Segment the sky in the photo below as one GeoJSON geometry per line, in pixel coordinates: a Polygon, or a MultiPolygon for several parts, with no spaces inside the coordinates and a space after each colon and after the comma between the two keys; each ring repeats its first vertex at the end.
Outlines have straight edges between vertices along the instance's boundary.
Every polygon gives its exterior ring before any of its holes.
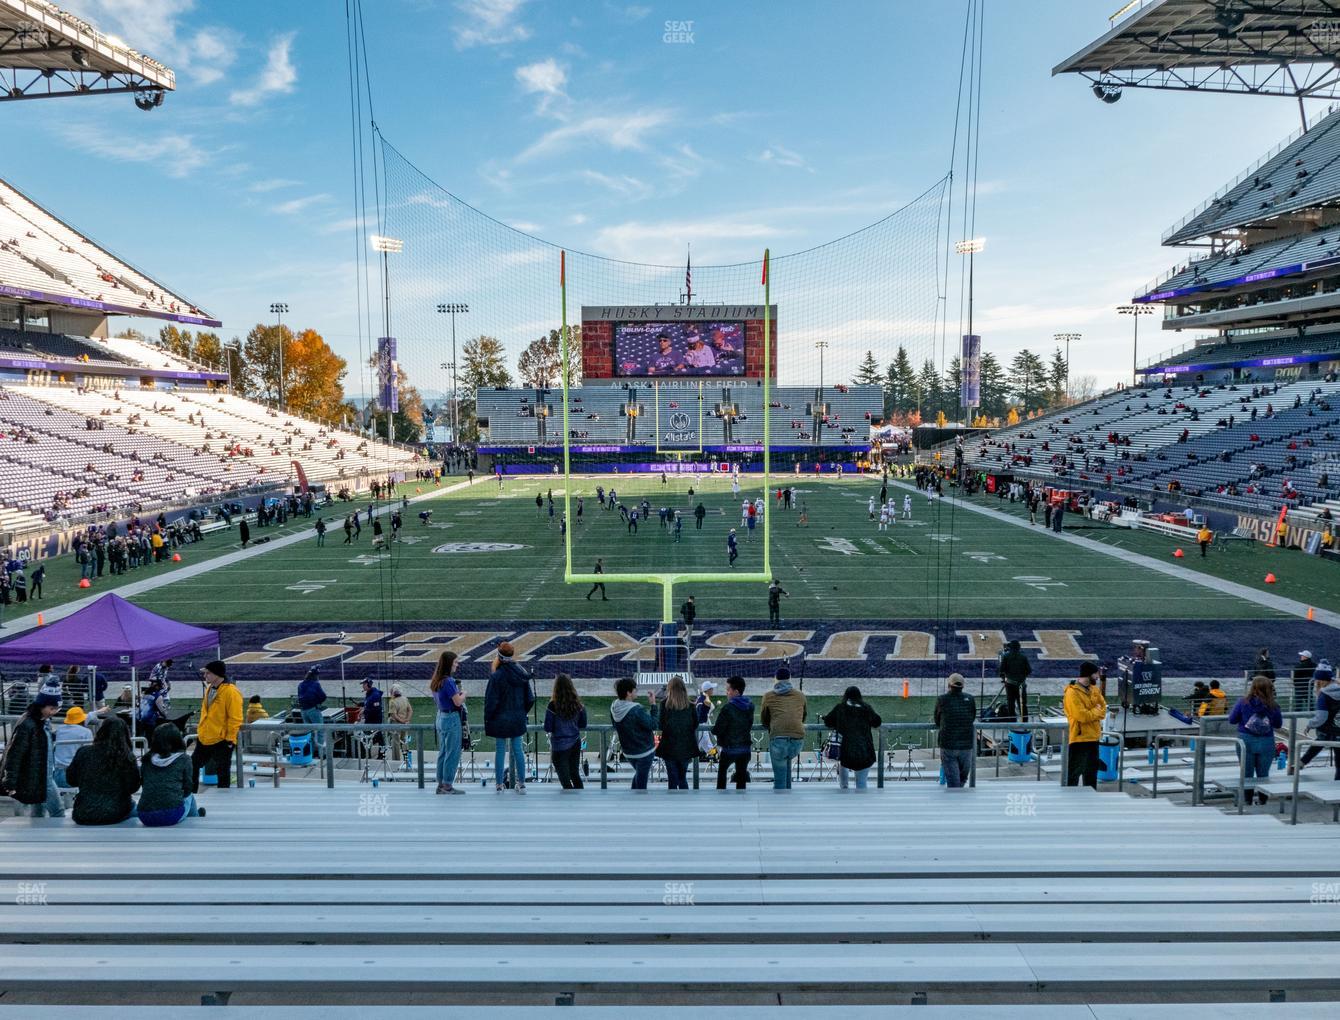
{"type": "MultiPolygon", "coordinates": [[[[363,0],[373,112],[384,136],[436,182],[497,219],[559,244],[631,261],[677,263],[691,242],[696,264],[754,258],[765,243],[776,253],[806,249],[875,221],[933,185],[949,170],[965,0],[566,2],[555,0],[363,0]]],[[[179,88],[155,111],[141,113],[125,95],[5,104],[6,141],[0,175],[63,219],[222,320],[224,338],[245,334],[277,300],[289,305],[289,325],[315,328],[351,363],[358,355],[355,247],[367,243],[354,220],[344,0],[65,0],[64,7],[175,69],[179,88]]],[[[1025,347],[1049,354],[1057,331],[1083,334],[1071,350],[1072,373],[1110,386],[1131,373],[1131,321],[1114,308],[1188,256],[1159,246],[1161,234],[1300,126],[1297,104],[1278,98],[1130,91],[1117,104],[1101,104],[1078,77],[1051,77],[1050,68],[1104,32],[1117,0],[987,0],[976,231],[987,243],[975,262],[974,332],[1003,360],[1025,347]]],[[[1157,315],[1141,322],[1141,359],[1187,343],[1193,334],[1159,333],[1157,315]]]]}

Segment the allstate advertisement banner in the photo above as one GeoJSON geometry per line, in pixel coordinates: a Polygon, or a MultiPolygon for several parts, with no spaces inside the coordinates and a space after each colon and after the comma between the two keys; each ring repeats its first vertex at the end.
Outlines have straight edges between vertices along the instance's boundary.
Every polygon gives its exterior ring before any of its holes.
{"type": "Polygon", "coordinates": [[[961,385],[960,404],[966,408],[975,408],[980,406],[980,387],[981,337],[977,335],[963,335],[960,360],[961,376],[961,385]]]}
{"type": "Polygon", "coordinates": [[[377,358],[378,392],[378,403],[380,411],[398,413],[398,377],[397,342],[395,337],[383,337],[378,339],[377,358]]]}

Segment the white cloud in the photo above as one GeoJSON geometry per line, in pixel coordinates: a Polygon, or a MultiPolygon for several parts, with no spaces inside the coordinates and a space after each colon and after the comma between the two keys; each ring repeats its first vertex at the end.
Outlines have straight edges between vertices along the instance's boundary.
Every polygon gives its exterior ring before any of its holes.
{"type": "Polygon", "coordinates": [[[530,30],[519,21],[519,13],[526,0],[461,0],[455,5],[463,16],[462,22],[455,26],[456,48],[463,49],[481,45],[497,45],[520,41],[530,37],[530,30]]]}
{"type": "Polygon", "coordinates": [[[583,225],[587,222],[588,218],[585,214],[579,213],[574,213],[567,218],[568,225],[577,226],[583,225]]]}
{"type": "Polygon", "coordinates": [[[248,88],[234,90],[229,97],[235,105],[248,107],[257,106],[270,96],[292,92],[299,76],[291,60],[291,49],[295,33],[287,33],[275,39],[268,52],[266,65],[260,74],[255,84],[248,88]]]}
{"type": "Polygon", "coordinates": [[[693,242],[703,264],[732,259],[757,256],[756,247],[739,242],[773,239],[785,234],[784,230],[759,222],[715,218],[708,220],[695,220],[648,222],[630,221],[600,229],[595,236],[595,249],[618,258],[658,264],[673,264],[683,259],[687,244],[693,242]]]}
{"type": "Polygon", "coordinates": [[[272,207],[272,212],[283,215],[293,215],[301,212],[314,205],[329,201],[331,196],[327,194],[314,194],[293,199],[280,203],[272,207]]]}
{"type": "Polygon", "coordinates": [[[530,221],[523,221],[505,221],[507,225],[518,231],[525,233],[532,234],[538,233],[541,229],[540,225],[530,221]]]}
{"type": "Polygon", "coordinates": [[[218,81],[235,61],[240,43],[239,34],[227,28],[213,25],[202,26],[187,38],[180,35],[180,18],[196,8],[196,0],[63,0],[60,7],[96,26],[101,31],[118,36],[129,46],[170,66],[185,78],[202,85],[218,81]]]}
{"type": "Polygon", "coordinates": [[[645,136],[670,121],[670,115],[666,111],[652,110],[619,115],[593,115],[565,124],[546,133],[519,154],[517,162],[554,154],[584,142],[597,142],[616,150],[641,150],[645,148],[645,136]]]}
{"type": "Polygon", "coordinates": [[[614,176],[590,169],[581,171],[581,177],[588,181],[606,188],[618,194],[630,197],[642,197],[650,193],[652,189],[648,184],[634,177],[627,175],[614,176]]]}
{"type": "Polygon", "coordinates": [[[567,80],[566,70],[551,57],[535,63],[518,67],[515,74],[517,80],[527,94],[539,94],[540,98],[538,112],[542,115],[548,112],[552,103],[567,98],[564,90],[567,80]]]}
{"type": "Polygon", "coordinates": [[[296,186],[302,182],[296,180],[279,178],[271,178],[254,181],[246,190],[253,193],[265,193],[288,187],[296,186]]]}
{"type": "Polygon", "coordinates": [[[780,145],[773,145],[764,149],[758,158],[762,161],[774,163],[781,166],[802,169],[812,173],[816,172],[801,155],[780,145]]]}
{"type": "Polygon", "coordinates": [[[154,136],[139,135],[133,142],[129,142],[122,136],[90,124],[70,124],[58,129],[65,141],[75,147],[100,157],[119,161],[155,165],[170,177],[185,178],[209,163],[214,154],[200,147],[191,134],[171,133],[154,136]]]}

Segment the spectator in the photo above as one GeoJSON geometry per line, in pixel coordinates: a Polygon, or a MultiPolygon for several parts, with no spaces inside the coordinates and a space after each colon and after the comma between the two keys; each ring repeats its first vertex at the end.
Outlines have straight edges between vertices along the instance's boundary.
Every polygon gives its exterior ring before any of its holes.
{"type": "Polygon", "coordinates": [[[691,702],[682,676],[674,675],[667,685],[664,703],[659,714],[661,737],[656,749],[656,756],[664,760],[669,790],[688,790],[687,773],[690,761],[698,755],[696,732],[698,724],[698,710],[691,702]]]}
{"type": "Polygon", "coordinates": [[[453,677],[459,660],[455,652],[445,651],[440,654],[429,684],[429,689],[433,696],[437,707],[436,726],[438,737],[437,774],[437,794],[445,795],[465,794],[464,790],[455,787],[454,782],[462,751],[465,694],[459,688],[453,677]]]}
{"type": "Polygon", "coordinates": [[[155,729],[150,742],[150,754],[141,764],[140,776],[142,793],[136,812],[141,823],[148,827],[162,827],[176,825],[185,817],[205,817],[206,809],[197,806],[194,794],[194,777],[190,759],[186,754],[183,736],[174,723],[164,723],[155,729]]]}
{"type": "Polygon", "coordinates": [[[1202,558],[1205,558],[1210,544],[1213,539],[1213,534],[1206,524],[1202,524],[1197,533],[1196,540],[1200,547],[1202,558]]]}
{"type": "Polygon", "coordinates": [[[495,774],[496,792],[501,793],[504,788],[506,756],[510,748],[515,791],[519,794],[525,794],[525,765],[523,739],[526,729],[526,717],[535,701],[530,675],[513,661],[514,649],[510,642],[502,642],[498,647],[485,695],[485,734],[495,738],[495,774]]]}
{"type": "Polygon", "coordinates": [[[1312,702],[1312,695],[1313,679],[1317,665],[1310,651],[1303,650],[1298,653],[1298,661],[1292,671],[1293,705],[1298,706],[1310,706],[1312,702]]]}
{"type": "Polygon", "coordinates": [[[856,790],[867,789],[869,768],[877,761],[872,731],[881,725],[882,719],[864,700],[858,687],[853,685],[846,688],[842,702],[834,706],[823,718],[824,724],[833,730],[840,747],[838,775],[839,787],[845,791],[848,787],[848,771],[854,773],[856,790]]]}
{"type": "Polygon", "coordinates": [[[1252,671],[1253,676],[1257,675],[1264,676],[1273,681],[1276,679],[1275,667],[1270,657],[1269,649],[1263,646],[1259,651],[1258,656],[1254,664],[1252,671]]]}
{"type": "Polygon", "coordinates": [[[807,711],[805,695],[791,686],[789,669],[782,667],[777,670],[774,686],[762,698],[760,719],[770,736],[769,752],[774,776],[774,789],[791,789],[791,762],[800,755],[803,745],[804,727],[807,711]]]}
{"type": "MultiPolygon", "coordinates": [[[[1317,693],[1314,714],[1306,724],[1306,730],[1314,732],[1318,739],[1326,741],[1340,741],[1340,721],[1336,720],[1340,712],[1340,683],[1336,683],[1334,670],[1324,659],[1318,666],[1316,673],[1316,687],[1317,693]]],[[[1305,767],[1309,762],[1323,751],[1323,747],[1311,746],[1303,754],[1299,761],[1299,768],[1305,767]]],[[[1340,752],[1331,748],[1333,762],[1336,768],[1335,779],[1340,780],[1340,752]]],[[[1294,771],[1291,763],[1289,772],[1294,771]]]]}
{"type": "Polygon", "coordinates": [[[58,788],[68,787],[66,770],[80,748],[92,742],[94,733],[83,724],[87,718],[86,711],[77,705],[68,709],[62,723],[54,728],[53,767],[53,777],[58,788]]]}
{"type": "Polygon", "coordinates": [[[1032,671],[1030,659],[1021,651],[1021,643],[1017,639],[1009,641],[1000,660],[998,671],[1006,697],[1008,715],[1010,719],[1028,721],[1026,698],[1026,683],[1032,671]]]}
{"type": "Polygon", "coordinates": [[[974,723],[976,719],[975,699],[964,690],[964,677],[957,672],[948,676],[946,692],[937,698],[934,709],[934,721],[938,729],[938,741],[946,787],[959,790],[971,776],[975,757],[975,740],[974,723]]]}
{"type": "Polygon", "coordinates": [[[655,747],[654,733],[658,714],[655,691],[649,691],[650,711],[637,703],[637,684],[632,678],[624,677],[618,680],[615,687],[616,699],[611,705],[611,718],[620,742],[622,753],[634,770],[632,790],[646,790],[655,747]]]}
{"type": "MultiPolygon", "coordinates": [[[[1259,676],[1253,678],[1247,694],[1236,703],[1229,716],[1229,722],[1237,726],[1238,733],[1245,745],[1245,776],[1247,780],[1267,778],[1275,751],[1275,731],[1283,726],[1282,715],[1275,698],[1272,681],[1259,676]]],[[[1255,792],[1256,803],[1265,804],[1269,796],[1263,791],[1248,791],[1248,796],[1255,792]]]]}
{"type": "MultiPolygon", "coordinates": [[[[312,667],[298,685],[297,699],[302,721],[314,726],[324,725],[325,721],[322,705],[328,700],[319,680],[319,667],[312,667]]],[[[320,731],[313,731],[313,750],[323,757],[325,753],[325,734],[320,731]]]]}
{"type": "Polygon", "coordinates": [[[552,765],[563,790],[579,790],[584,788],[580,772],[582,732],[587,727],[587,715],[570,676],[560,672],[555,680],[551,697],[546,710],[543,726],[549,736],[552,765]]]}
{"type": "Polygon", "coordinates": [[[736,789],[745,789],[749,779],[748,768],[752,745],[752,729],[754,717],[754,704],[745,696],[746,684],[742,677],[732,676],[726,680],[727,701],[722,708],[712,729],[719,746],[717,782],[717,790],[725,790],[728,769],[734,765],[733,781],[736,789]]]}
{"type": "Polygon", "coordinates": [[[700,692],[695,702],[695,707],[698,725],[710,727],[697,733],[697,745],[700,757],[706,758],[711,755],[715,748],[713,736],[710,729],[712,713],[715,706],[711,696],[717,685],[714,681],[706,680],[700,684],[700,692]]]}
{"type": "Polygon", "coordinates": [[[226,676],[226,666],[222,661],[214,660],[207,664],[201,671],[205,689],[201,702],[196,744],[192,757],[192,763],[197,776],[201,768],[212,769],[219,789],[228,789],[231,784],[232,755],[243,719],[242,696],[236,687],[226,676]]]}
{"type": "Polygon", "coordinates": [[[3,757],[3,771],[0,775],[0,790],[6,791],[20,805],[28,807],[31,817],[63,817],[65,812],[53,774],[54,768],[53,738],[47,722],[56,712],[60,703],[59,683],[49,677],[25,708],[23,718],[16,724],[3,757]]]}
{"type": "MultiPolygon", "coordinates": [[[[393,684],[391,688],[391,697],[386,708],[387,719],[389,723],[401,726],[407,726],[413,721],[413,706],[398,684],[393,684]]],[[[398,731],[393,734],[393,758],[397,761],[403,760],[408,746],[406,731],[398,731]]]]}
{"type": "Polygon", "coordinates": [[[76,825],[107,825],[120,823],[133,815],[136,807],[131,795],[141,788],[140,774],[129,739],[129,730],[118,717],[102,721],[91,745],[79,750],[66,771],[69,784],[78,788],[71,815],[76,825]]]}
{"type": "Polygon", "coordinates": [[[1218,680],[1213,680],[1209,683],[1205,698],[1200,703],[1197,714],[1201,717],[1212,716],[1221,716],[1227,713],[1226,696],[1218,680]]]}
{"type": "Polygon", "coordinates": [[[260,695],[252,695],[248,702],[245,717],[245,723],[249,725],[261,719],[269,718],[269,714],[262,702],[260,695]]]}
{"type": "Polygon", "coordinates": [[[1107,711],[1106,702],[1097,681],[1099,670],[1096,664],[1087,661],[1080,666],[1080,678],[1070,683],[1065,690],[1063,701],[1064,712],[1069,722],[1069,737],[1067,786],[1077,786],[1080,782],[1096,789],[1099,760],[1098,751],[1103,722],[1107,711]]]}

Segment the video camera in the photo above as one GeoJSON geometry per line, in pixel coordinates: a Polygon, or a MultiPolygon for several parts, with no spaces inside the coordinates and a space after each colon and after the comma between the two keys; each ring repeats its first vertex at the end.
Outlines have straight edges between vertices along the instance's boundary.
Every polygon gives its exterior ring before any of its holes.
{"type": "Polygon", "coordinates": [[[1118,658],[1117,665],[1120,674],[1119,699],[1122,707],[1133,715],[1155,715],[1159,714],[1162,691],[1161,661],[1159,649],[1152,647],[1148,640],[1133,640],[1131,654],[1118,658]]]}

